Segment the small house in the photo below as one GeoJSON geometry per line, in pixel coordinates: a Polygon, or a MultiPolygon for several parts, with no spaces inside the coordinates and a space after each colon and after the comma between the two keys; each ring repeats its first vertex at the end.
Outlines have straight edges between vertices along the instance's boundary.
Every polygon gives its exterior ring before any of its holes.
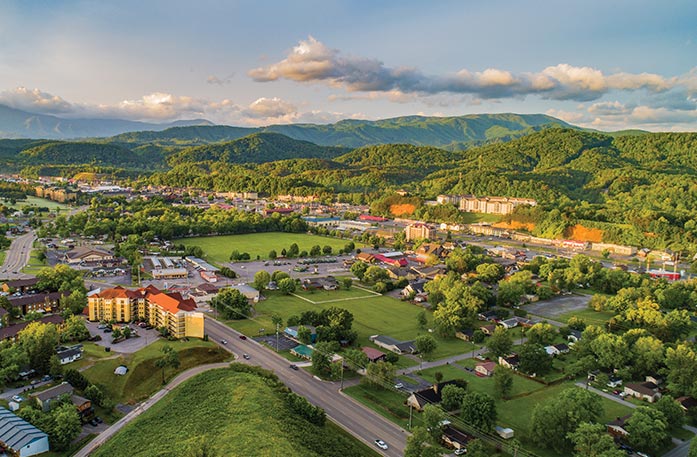
{"type": "Polygon", "coordinates": [[[37,401],[40,408],[45,412],[49,411],[51,408],[51,403],[56,401],[60,397],[64,395],[73,395],[73,388],[68,382],[63,382],[63,383],[45,390],[37,393],[33,396],[37,401]]]}
{"type": "Polygon", "coordinates": [[[59,351],[57,351],[57,356],[61,364],[64,365],[75,361],[82,357],[82,348],[81,344],[76,346],[59,351]]]}
{"type": "Polygon", "coordinates": [[[618,417],[614,420],[607,424],[607,430],[609,434],[616,438],[623,438],[628,437],[629,433],[626,428],[626,424],[627,420],[631,417],[631,413],[622,417],[618,417]]]}
{"type": "Polygon", "coordinates": [[[284,333],[291,338],[298,341],[298,331],[300,327],[306,327],[310,332],[310,342],[313,343],[316,341],[317,337],[316,327],[309,325],[293,326],[284,328],[284,333]]]}
{"type": "Polygon", "coordinates": [[[461,329],[455,333],[455,337],[467,342],[472,341],[474,334],[474,330],[472,329],[461,329]]]}
{"type": "Polygon", "coordinates": [[[507,319],[500,322],[500,323],[506,330],[511,329],[518,326],[519,323],[517,318],[513,318],[507,319]]]}
{"type": "Polygon", "coordinates": [[[576,343],[581,339],[582,333],[581,331],[575,330],[570,330],[570,332],[568,336],[567,335],[567,340],[571,342],[576,343]]]}
{"type": "Polygon", "coordinates": [[[457,450],[460,449],[466,449],[468,442],[475,438],[458,429],[452,426],[451,424],[448,424],[443,427],[442,432],[442,440],[447,446],[457,450]]]}
{"type": "Polygon", "coordinates": [[[497,326],[495,324],[491,324],[489,325],[481,326],[480,329],[485,335],[490,336],[493,334],[497,326]]]}
{"type": "Polygon", "coordinates": [[[568,345],[563,343],[559,343],[552,346],[558,351],[559,354],[565,354],[569,352],[569,350],[570,350],[568,345]]]}
{"type": "Polygon", "coordinates": [[[364,346],[361,349],[362,352],[366,354],[369,362],[385,361],[386,357],[386,354],[376,349],[369,347],[364,346]]]}
{"type": "Polygon", "coordinates": [[[422,411],[427,404],[439,404],[442,400],[442,389],[448,385],[458,385],[458,380],[452,380],[435,384],[427,388],[412,393],[407,400],[407,406],[411,406],[418,411],[422,411]]]}
{"type": "Polygon", "coordinates": [[[475,369],[475,373],[482,376],[488,377],[492,376],[496,367],[496,363],[492,361],[487,362],[481,362],[476,364],[475,369]]]}
{"type": "Polygon", "coordinates": [[[500,356],[498,360],[499,364],[515,371],[517,371],[519,364],[519,358],[517,354],[512,354],[505,357],[500,356]]]}
{"type": "Polygon", "coordinates": [[[661,394],[657,385],[652,382],[646,382],[642,383],[627,383],[624,388],[625,394],[653,403],[654,402],[661,398],[661,394]]]}
{"type": "Polygon", "coordinates": [[[374,335],[369,338],[375,345],[383,348],[395,353],[400,354],[413,354],[417,352],[415,346],[414,341],[400,341],[385,335],[374,335]]]}

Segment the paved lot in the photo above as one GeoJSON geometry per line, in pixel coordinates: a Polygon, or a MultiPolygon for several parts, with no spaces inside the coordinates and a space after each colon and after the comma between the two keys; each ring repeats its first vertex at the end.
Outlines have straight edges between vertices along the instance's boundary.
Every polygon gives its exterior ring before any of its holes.
{"type": "Polygon", "coordinates": [[[591,298],[591,295],[581,295],[571,294],[573,295],[560,296],[547,300],[529,304],[525,306],[525,310],[529,313],[536,315],[552,318],[554,318],[567,313],[586,309],[591,298]]]}
{"type": "MultiPolygon", "coordinates": [[[[278,347],[279,351],[289,350],[297,346],[299,344],[280,333],[279,334],[278,343],[278,347]]],[[[256,342],[264,343],[273,348],[277,347],[276,346],[276,336],[265,336],[253,338],[256,342]]]]}
{"type": "Polygon", "coordinates": [[[86,325],[91,335],[98,335],[102,337],[102,341],[96,341],[95,344],[105,347],[110,347],[112,351],[124,353],[132,353],[137,351],[156,341],[159,338],[157,330],[153,329],[148,330],[140,328],[134,325],[130,326],[137,330],[138,336],[127,339],[116,344],[111,344],[111,333],[105,333],[96,327],[100,324],[97,322],[91,322],[86,320],[86,325]]]}

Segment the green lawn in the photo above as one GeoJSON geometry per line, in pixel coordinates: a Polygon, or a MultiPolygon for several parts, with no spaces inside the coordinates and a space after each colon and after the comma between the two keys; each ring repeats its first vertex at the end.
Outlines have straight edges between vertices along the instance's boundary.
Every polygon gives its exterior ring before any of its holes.
{"type": "Polygon", "coordinates": [[[1,266],[4,262],[6,255],[6,251],[2,250],[4,251],[0,251],[0,264],[1,266]]]}
{"type": "MultiPolygon", "coordinates": [[[[373,410],[387,419],[408,431],[409,419],[409,408],[405,406],[407,395],[401,392],[393,390],[387,390],[359,384],[351,387],[345,388],[343,392],[368,408],[373,410]]],[[[412,415],[412,427],[423,425],[423,421],[418,413],[412,415]]]]}
{"type": "Polygon", "coordinates": [[[494,223],[498,222],[502,219],[502,215],[490,214],[479,213],[465,212],[461,212],[459,215],[461,221],[466,224],[470,224],[482,222],[494,223]]]}
{"type": "Polygon", "coordinates": [[[38,256],[40,252],[38,249],[32,249],[30,256],[29,262],[25,267],[20,270],[26,274],[36,275],[42,269],[47,266],[46,262],[39,259],[38,256]]]}
{"type": "MultiPolygon", "coordinates": [[[[332,301],[318,304],[313,304],[295,296],[286,296],[274,291],[263,292],[267,299],[255,304],[256,315],[251,319],[231,321],[225,321],[228,325],[249,336],[255,336],[261,333],[272,333],[274,329],[271,319],[272,313],[277,313],[286,321],[291,315],[298,315],[305,310],[317,310],[333,307],[348,309],[354,316],[353,328],[359,334],[358,345],[376,347],[369,340],[370,335],[383,334],[401,340],[409,340],[428,332],[418,328],[417,316],[424,308],[386,296],[372,296],[369,292],[353,287],[349,290],[324,291],[313,293],[299,290],[296,294],[313,301],[320,297],[332,301]],[[353,299],[357,296],[364,296],[367,298],[353,299]]],[[[439,344],[431,359],[436,359],[472,351],[474,345],[455,338],[445,339],[433,334],[439,344]]],[[[399,366],[403,367],[415,365],[417,361],[402,357],[399,366]]]]}
{"type": "MultiPolygon", "coordinates": [[[[258,255],[263,259],[268,258],[269,251],[274,249],[280,257],[282,249],[288,249],[292,243],[297,243],[300,251],[304,250],[309,252],[314,245],[322,247],[328,245],[332,247],[334,254],[352,240],[326,237],[301,233],[269,232],[271,233],[260,233],[204,237],[186,238],[174,240],[173,244],[183,244],[187,246],[198,246],[203,249],[206,260],[221,264],[230,261],[229,256],[233,250],[237,250],[241,253],[246,252],[255,260],[258,255]]],[[[359,243],[356,247],[363,247],[359,243]]]]}
{"type": "Polygon", "coordinates": [[[8,200],[2,203],[11,208],[20,209],[25,206],[30,206],[43,207],[47,208],[51,211],[54,211],[56,209],[65,210],[70,209],[68,205],[57,202],[50,200],[33,196],[27,196],[25,200],[18,200],[15,205],[10,205],[8,200]]]}
{"type": "Polygon", "coordinates": [[[106,392],[107,396],[117,403],[133,403],[145,399],[162,387],[162,371],[155,366],[155,362],[161,355],[161,348],[167,344],[173,347],[179,354],[180,366],[177,370],[167,369],[165,373],[167,381],[171,379],[177,374],[195,366],[210,363],[221,362],[230,358],[230,354],[218,347],[215,343],[192,339],[188,341],[171,341],[159,340],[132,354],[121,354],[117,357],[99,361],[82,373],[93,383],[99,386],[106,392]],[[129,369],[126,375],[122,376],[115,375],[114,370],[120,365],[125,365],[129,369]]]}
{"type": "Polygon", "coordinates": [[[583,319],[588,325],[602,325],[614,316],[614,313],[607,311],[602,311],[598,312],[591,309],[585,309],[581,310],[575,311],[561,314],[553,319],[562,322],[567,322],[572,317],[577,317],[583,319]]]}
{"type": "Polygon", "coordinates": [[[92,454],[96,457],[119,457],[167,455],[261,456],[282,455],[286,456],[311,457],[327,455],[376,456],[375,451],[356,440],[330,421],[324,426],[313,425],[288,409],[282,395],[258,375],[225,369],[219,369],[200,374],[175,389],[92,454]]]}

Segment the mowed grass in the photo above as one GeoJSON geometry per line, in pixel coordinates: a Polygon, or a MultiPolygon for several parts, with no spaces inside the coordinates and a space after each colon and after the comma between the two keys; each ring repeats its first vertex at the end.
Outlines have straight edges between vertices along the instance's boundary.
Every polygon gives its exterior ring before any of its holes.
{"type": "MultiPolygon", "coordinates": [[[[300,251],[310,251],[313,246],[318,245],[323,248],[326,244],[331,246],[335,254],[352,240],[327,237],[302,233],[268,232],[270,233],[260,233],[188,238],[174,240],[173,244],[182,244],[186,246],[198,246],[202,248],[206,260],[221,264],[228,262],[231,252],[237,249],[240,253],[248,252],[253,260],[258,256],[263,259],[267,259],[270,251],[275,250],[280,257],[282,249],[289,249],[291,244],[297,243],[300,251]]],[[[364,246],[356,243],[356,248],[364,246]]]]}
{"type": "Polygon", "coordinates": [[[52,211],[56,210],[54,209],[66,210],[70,209],[68,205],[46,199],[33,196],[27,196],[25,200],[18,200],[14,205],[10,205],[8,201],[3,201],[1,202],[10,208],[19,209],[25,206],[31,206],[38,207],[47,208],[52,211]]]}
{"type": "Polygon", "coordinates": [[[254,374],[236,372],[231,369],[217,369],[198,375],[175,389],[92,454],[96,457],[104,457],[213,455],[218,456],[286,456],[309,457],[329,455],[364,456],[377,456],[373,450],[352,438],[330,421],[322,427],[311,424],[289,410],[280,394],[267,384],[266,380],[254,374]]]}
{"type": "Polygon", "coordinates": [[[582,319],[589,325],[602,325],[614,316],[614,313],[607,311],[600,311],[600,312],[590,309],[584,309],[561,314],[554,319],[563,322],[567,322],[570,318],[575,317],[582,319]]]}
{"type": "MultiPolygon", "coordinates": [[[[262,333],[273,333],[274,329],[271,319],[272,313],[278,313],[286,321],[291,315],[298,315],[307,310],[319,310],[334,307],[345,308],[354,315],[353,329],[358,332],[358,345],[378,348],[370,342],[369,337],[378,334],[387,335],[400,340],[412,340],[428,331],[418,327],[417,315],[424,309],[409,303],[401,301],[388,296],[372,296],[369,292],[353,287],[349,290],[324,291],[315,293],[299,290],[295,294],[314,301],[319,297],[332,302],[313,304],[295,296],[284,295],[274,291],[264,291],[267,299],[255,304],[256,314],[250,319],[229,321],[225,323],[249,336],[256,336],[262,333]],[[354,298],[362,295],[367,298],[354,298]]],[[[429,359],[435,359],[464,353],[472,350],[474,345],[455,338],[445,340],[434,334],[439,346],[429,359]]],[[[412,366],[419,362],[401,356],[400,367],[412,366]]],[[[430,327],[431,325],[431,314],[427,312],[430,327]]]]}
{"type": "Polygon", "coordinates": [[[29,262],[21,270],[23,273],[28,274],[35,275],[47,266],[46,262],[39,259],[40,250],[36,249],[31,250],[29,262]]]}
{"type": "Polygon", "coordinates": [[[230,359],[230,354],[218,347],[215,343],[192,339],[188,341],[171,341],[159,340],[132,354],[121,354],[117,357],[99,361],[82,373],[92,382],[99,386],[106,392],[107,396],[117,403],[134,403],[147,398],[162,387],[162,370],[156,367],[154,362],[161,357],[162,346],[169,345],[179,353],[180,366],[177,370],[170,368],[165,370],[166,380],[170,380],[177,374],[195,366],[204,364],[224,361],[230,359]],[[127,374],[123,376],[114,375],[114,371],[119,365],[124,365],[129,368],[127,374]]]}

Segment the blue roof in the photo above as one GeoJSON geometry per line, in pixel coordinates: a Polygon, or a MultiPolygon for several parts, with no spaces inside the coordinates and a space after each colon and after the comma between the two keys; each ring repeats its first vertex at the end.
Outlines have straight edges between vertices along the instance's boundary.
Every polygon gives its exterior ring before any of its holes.
{"type": "Polygon", "coordinates": [[[0,407],[0,441],[14,451],[18,451],[30,443],[40,439],[48,439],[48,435],[39,429],[22,419],[3,407],[0,407]]]}

